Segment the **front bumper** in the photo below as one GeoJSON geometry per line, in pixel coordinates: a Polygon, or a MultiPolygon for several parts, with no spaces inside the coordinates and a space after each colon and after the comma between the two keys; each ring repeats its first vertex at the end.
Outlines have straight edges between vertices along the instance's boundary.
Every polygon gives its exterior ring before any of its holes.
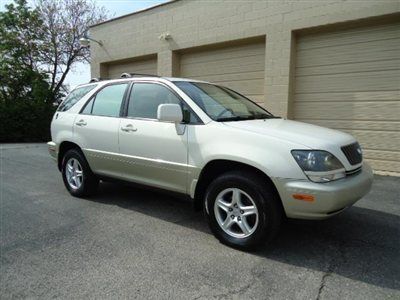
{"type": "Polygon", "coordinates": [[[56,143],[55,143],[51,141],[47,143],[48,147],[48,151],[51,157],[55,160],[57,160],[57,150],[56,143]]]}
{"type": "Polygon", "coordinates": [[[324,219],[337,214],[353,204],[364,196],[370,191],[373,179],[372,169],[368,164],[364,162],[360,173],[335,181],[327,183],[316,183],[306,180],[299,180],[275,178],[273,181],[280,195],[286,215],[290,218],[307,219],[324,219]],[[297,200],[293,198],[293,194],[305,194],[314,196],[314,201],[307,201],[297,200]]]}

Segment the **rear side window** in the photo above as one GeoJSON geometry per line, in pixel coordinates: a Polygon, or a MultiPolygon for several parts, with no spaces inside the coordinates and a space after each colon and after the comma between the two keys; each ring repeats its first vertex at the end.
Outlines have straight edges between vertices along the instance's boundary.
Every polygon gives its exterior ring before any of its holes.
{"type": "MultiPolygon", "coordinates": [[[[107,86],[100,90],[95,96],[93,104],[91,108],[91,115],[114,117],[118,117],[120,114],[121,106],[123,99],[128,83],[121,83],[123,84],[118,84],[107,86]]],[[[84,113],[89,113],[86,108],[90,109],[91,103],[84,108],[84,113]]]]}
{"type": "Polygon", "coordinates": [[[90,101],[86,104],[84,108],[81,112],[81,114],[89,114],[89,115],[91,114],[94,100],[94,97],[90,99],[90,101]]]}
{"type": "Polygon", "coordinates": [[[95,85],[89,85],[91,86],[86,86],[74,89],[59,106],[57,110],[58,111],[66,111],[68,110],[74,105],[87,94],[97,86],[95,85]]]}

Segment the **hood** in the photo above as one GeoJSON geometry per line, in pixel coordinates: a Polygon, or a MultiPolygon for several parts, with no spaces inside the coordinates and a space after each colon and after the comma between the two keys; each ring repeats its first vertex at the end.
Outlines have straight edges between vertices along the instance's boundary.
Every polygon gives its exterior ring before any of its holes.
{"type": "Polygon", "coordinates": [[[326,150],[331,148],[335,148],[355,142],[355,139],[350,135],[343,132],[305,123],[282,119],[264,119],[262,120],[236,121],[228,122],[224,122],[225,125],[236,128],[264,135],[286,140],[295,143],[300,144],[308,148],[318,150],[326,150]]]}

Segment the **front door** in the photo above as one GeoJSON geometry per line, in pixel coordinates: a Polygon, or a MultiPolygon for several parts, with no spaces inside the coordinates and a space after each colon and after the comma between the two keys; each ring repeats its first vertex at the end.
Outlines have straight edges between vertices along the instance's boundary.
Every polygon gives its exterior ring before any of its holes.
{"type": "Polygon", "coordinates": [[[119,134],[120,152],[121,159],[127,161],[123,168],[123,175],[126,179],[145,184],[174,191],[185,193],[188,170],[187,161],[188,150],[187,141],[187,131],[184,125],[167,122],[162,122],[157,120],[157,109],[160,104],[169,103],[173,103],[180,104],[180,99],[167,87],[163,85],[155,83],[144,83],[134,83],[128,99],[127,112],[127,116],[121,119],[119,134]]]}

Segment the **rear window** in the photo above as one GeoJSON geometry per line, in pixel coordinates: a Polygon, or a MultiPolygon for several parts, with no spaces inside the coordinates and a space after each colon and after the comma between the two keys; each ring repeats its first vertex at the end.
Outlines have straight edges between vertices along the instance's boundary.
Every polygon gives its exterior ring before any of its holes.
{"type": "Polygon", "coordinates": [[[68,110],[74,105],[87,94],[97,86],[95,85],[89,85],[91,86],[86,86],[77,88],[72,91],[64,100],[59,106],[57,110],[58,111],[66,111],[68,110]]]}

